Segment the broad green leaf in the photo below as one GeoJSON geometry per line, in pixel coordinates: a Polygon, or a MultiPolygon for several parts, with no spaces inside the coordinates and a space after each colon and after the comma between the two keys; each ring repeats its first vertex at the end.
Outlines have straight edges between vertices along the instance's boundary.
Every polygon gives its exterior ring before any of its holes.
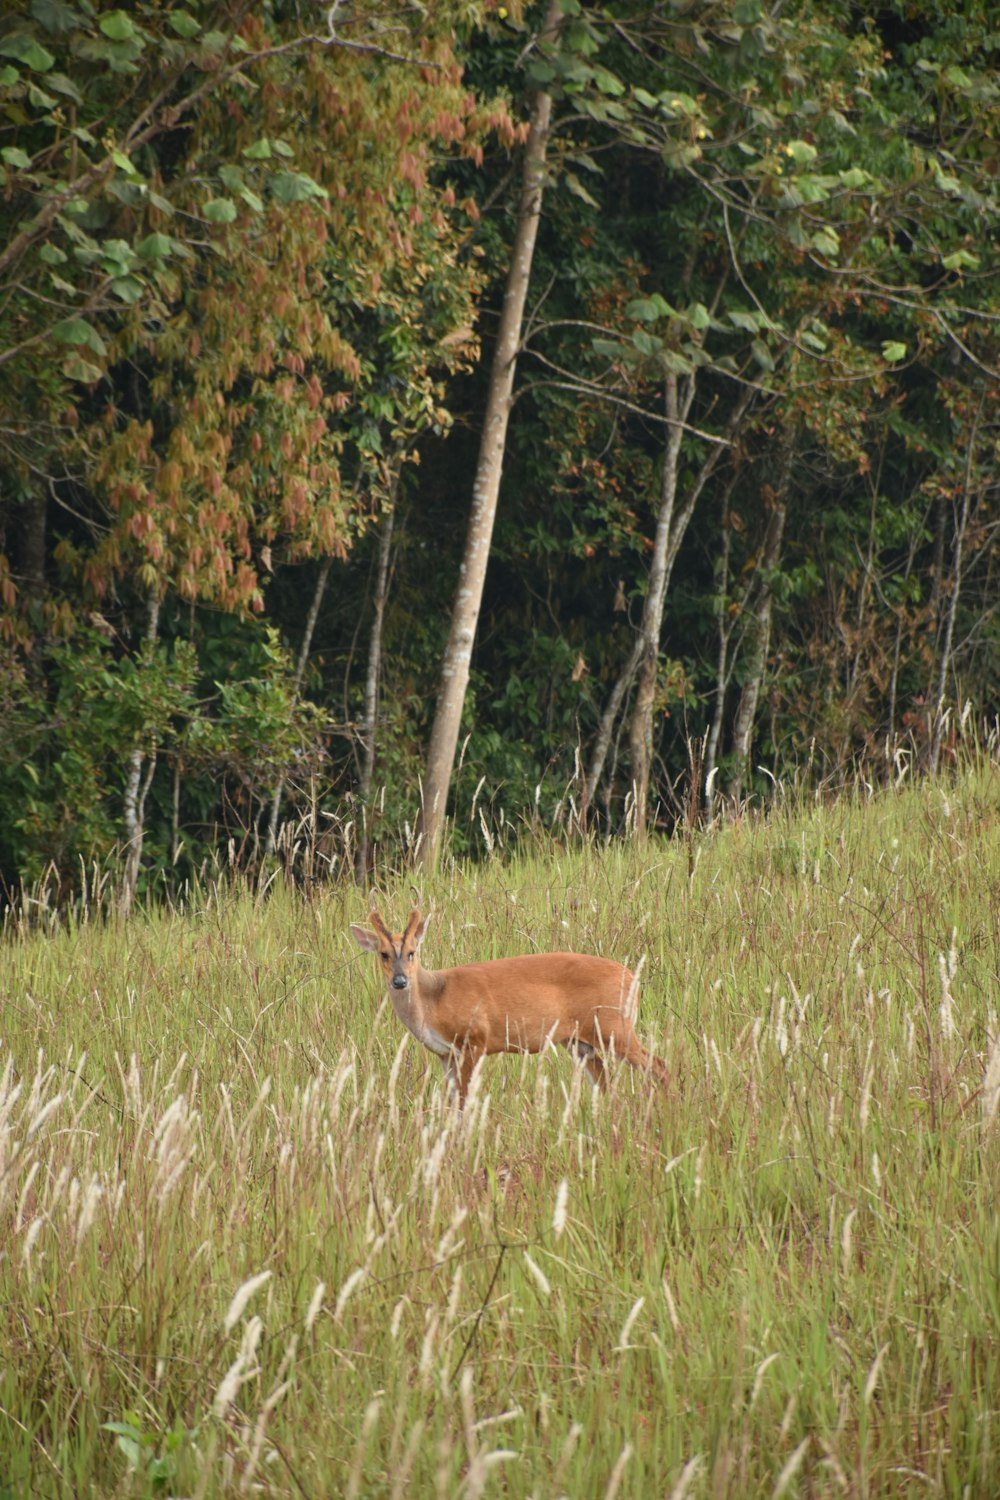
{"type": "Polygon", "coordinates": [[[89,384],[101,379],[103,375],[103,370],[84,359],[78,354],[74,353],[63,362],[62,369],[63,374],[69,379],[89,384]]]}
{"type": "Polygon", "coordinates": [[[216,223],[231,223],[237,218],[237,210],[235,205],[229,198],[214,198],[206,202],[203,206],[203,214],[208,221],[216,223]]]}
{"type": "Polygon", "coordinates": [[[135,178],[140,176],[134,164],[127,155],[116,149],[112,149],[110,155],[116,166],[130,177],[135,178]]]}
{"type": "Polygon", "coordinates": [[[832,260],[840,254],[840,244],[839,237],[834,229],[830,226],[826,226],[814,234],[811,239],[812,247],[832,260]]]}
{"type": "Polygon", "coordinates": [[[980,262],[979,257],[964,249],[960,249],[943,258],[942,265],[949,270],[958,270],[964,268],[977,268],[980,262]]]}
{"type": "Polygon", "coordinates": [[[280,138],[274,138],[271,143],[275,154],[287,158],[292,158],[294,155],[294,150],[288,142],[280,138]]]}
{"type": "Polygon", "coordinates": [[[0,149],[0,154],[5,164],[11,167],[22,169],[27,169],[31,167],[31,159],[23,149],[15,146],[7,146],[0,149]]]}
{"type": "Polygon", "coordinates": [[[653,355],[659,353],[663,348],[663,340],[659,337],[650,333],[643,329],[637,329],[632,336],[632,341],[636,349],[641,353],[647,355],[653,355]]]}
{"type": "Polygon", "coordinates": [[[326,191],[307,174],[288,171],[278,171],[272,176],[269,184],[272,195],[278,203],[289,203],[328,196],[326,191]]]}
{"type": "Polygon", "coordinates": [[[43,90],[33,81],[29,81],[28,90],[28,99],[31,105],[36,109],[48,111],[57,108],[57,100],[43,90]]]}
{"type": "Polygon", "coordinates": [[[32,36],[22,31],[0,39],[0,55],[12,57],[19,61],[32,70],[38,72],[47,72],[54,66],[55,57],[32,36]]]}
{"type": "Polygon", "coordinates": [[[273,155],[270,142],[267,137],[263,137],[252,145],[244,149],[242,155],[246,158],[252,160],[264,160],[271,159],[273,155]]]}
{"type": "Polygon", "coordinates": [[[854,167],[839,172],[839,180],[846,187],[852,190],[863,187],[872,182],[871,174],[859,167],[854,167]]]}
{"type": "Polygon", "coordinates": [[[751,344],[751,352],[756,362],[764,369],[769,372],[775,370],[774,361],[765,343],[759,339],[754,339],[751,344]]]}
{"type": "Polygon", "coordinates": [[[571,193],[582,201],[595,208],[600,208],[599,203],[589,191],[582,184],[577,174],[568,171],[563,175],[566,185],[571,193]]]}
{"type": "Polygon", "coordinates": [[[175,243],[170,237],[154,231],[136,246],[136,253],[144,259],[150,260],[166,258],[175,250],[175,243]]]}
{"type": "Polygon", "coordinates": [[[761,0],[738,0],[733,9],[733,19],[737,25],[746,27],[755,25],[760,22],[762,15],[761,0]]]}
{"type": "Polygon", "coordinates": [[[881,347],[884,360],[889,363],[894,363],[906,358],[907,348],[906,344],[898,341],[884,341],[881,347]]]}
{"type": "Polygon", "coordinates": [[[128,305],[132,305],[139,301],[143,294],[145,289],[142,282],[132,275],[116,276],[111,283],[111,290],[117,297],[128,305]]]}
{"type": "Polygon", "coordinates": [[[814,161],[818,154],[817,149],[808,142],[796,139],[786,143],[784,150],[786,154],[797,163],[805,165],[814,161]]]}
{"type": "Polygon", "coordinates": [[[68,257],[60,248],[51,243],[46,243],[39,249],[39,256],[42,261],[50,266],[65,263],[68,257]]]}
{"type": "Polygon", "coordinates": [[[196,35],[201,29],[200,23],[189,12],[182,10],[176,10],[169,13],[166,19],[171,28],[180,36],[185,39],[189,39],[196,35]]]}
{"type": "Polygon", "coordinates": [[[113,41],[122,42],[131,40],[135,35],[135,29],[129,15],[123,10],[115,10],[102,17],[99,22],[100,29],[104,35],[113,41]]]}
{"type": "Polygon", "coordinates": [[[61,0],[32,0],[29,13],[50,33],[69,32],[82,24],[82,18],[79,12],[61,0]]]}
{"type": "Polygon", "coordinates": [[[735,327],[745,332],[756,333],[762,325],[762,318],[760,313],[755,311],[750,312],[746,311],[730,310],[726,315],[735,327]]]}
{"type": "Polygon", "coordinates": [[[83,318],[74,316],[60,321],[52,328],[52,336],[61,342],[87,347],[100,356],[106,356],[107,350],[103,340],[94,328],[83,318]]]}

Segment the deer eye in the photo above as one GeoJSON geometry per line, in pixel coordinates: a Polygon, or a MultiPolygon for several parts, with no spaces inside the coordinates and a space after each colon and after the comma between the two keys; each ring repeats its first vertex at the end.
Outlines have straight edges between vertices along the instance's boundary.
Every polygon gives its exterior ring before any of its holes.
{"type": "Polygon", "coordinates": [[[390,957],[389,953],[387,951],[383,950],[380,955],[382,959],[388,962],[390,957]]]}
{"type": "Polygon", "coordinates": [[[415,955],[414,951],[410,951],[407,956],[409,962],[414,959],[415,955]]]}

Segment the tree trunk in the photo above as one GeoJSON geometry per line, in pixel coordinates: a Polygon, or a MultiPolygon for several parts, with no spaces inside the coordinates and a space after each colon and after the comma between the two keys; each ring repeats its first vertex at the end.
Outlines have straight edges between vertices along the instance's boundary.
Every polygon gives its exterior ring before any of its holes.
{"type": "Polygon", "coordinates": [[[374,614],[369,649],[365,690],[364,717],[362,730],[363,758],[359,783],[360,826],[358,831],[355,861],[355,876],[358,884],[363,885],[367,875],[372,813],[370,802],[376,755],[376,736],[383,624],[389,584],[391,549],[394,519],[394,506],[398,485],[398,466],[390,479],[390,503],[383,515],[380,539],[374,603],[374,614]]]}
{"type": "MultiPolygon", "coordinates": [[[[332,556],[324,558],[319,572],[304,630],[293,680],[293,703],[298,700],[310,653],[312,640],[320,608],[332,565],[332,556]]],[[[285,780],[282,776],[273,790],[265,842],[265,854],[273,854],[276,846],[279,815],[285,780]]]]}
{"type": "MultiPolygon", "coordinates": [[[[125,865],[121,894],[121,906],[125,916],[131,910],[136,893],[144,843],[144,816],[146,800],[155,769],[157,756],[155,743],[150,749],[146,774],[143,778],[144,746],[140,739],[129,756],[123,800],[123,828],[125,847],[125,865]]],[[[147,603],[147,620],[142,646],[151,650],[157,639],[161,600],[154,591],[149,596],[147,603]]]]}
{"type": "Polygon", "coordinates": [[[786,504],[794,450],[794,439],[789,436],[778,491],[772,501],[759,561],[760,589],[747,634],[748,670],[741,689],[734,720],[732,743],[735,771],[729,790],[735,802],[740,798],[749,769],[753,727],[769,650],[773,594],[770,576],[779,565],[786,512],[786,504]]]}
{"type": "Polygon", "coordinates": [[[973,421],[968,443],[960,511],[956,519],[954,532],[952,578],[945,621],[944,638],[942,643],[934,705],[934,719],[929,768],[933,776],[937,772],[945,726],[944,710],[948,675],[950,671],[958,606],[961,589],[965,540],[969,521],[972,487],[972,468],[978,425],[982,407],[982,401],[973,421]]]}
{"type": "MultiPolygon", "coordinates": [[[[637,839],[644,840],[647,832],[648,802],[653,746],[653,713],[658,671],[659,644],[668,574],[668,554],[677,488],[678,463],[683,429],[677,423],[679,408],[676,374],[667,376],[665,392],[665,414],[674,424],[668,430],[661,480],[659,512],[647,591],[644,602],[638,641],[637,689],[632,711],[629,736],[634,805],[634,829],[637,839]]],[[[690,408],[694,392],[694,380],[689,378],[683,401],[685,419],[690,408]]]]}
{"type": "Polygon", "coordinates": [[[732,625],[727,616],[732,528],[729,502],[738,477],[734,472],[724,492],[721,510],[721,557],[718,581],[716,682],[712,718],[706,742],[702,768],[704,779],[704,809],[706,817],[712,818],[715,800],[714,782],[725,709],[725,700],[731,674],[729,647],[732,625]]]}
{"type": "MultiPolygon", "coordinates": [[[[649,587],[639,633],[612,691],[600,721],[594,743],[586,785],[588,804],[595,802],[604,772],[616,720],[627,692],[643,660],[648,657],[648,639],[654,639],[654,652],[658,652],[666,593],[676,559],[699,498],[728,445],[715,445],[705,459],[680,510],[675,510],[679,451],[682,427],[690,411],[695,391],[695,377],[686,377],[686,387],[677,402],[678,426],[671,426],[664,461],[664,471],[649,587]],[[652,600],[654,575],[657,579],[656,598],[652,600]],[[662,566],[656,559],[662,547],[662,566]],[[677,447],[673,450],[673,437],[676,433],[677,447]],[[655,635],[647,635],[647,624],[651,632],[655,628],[655,635]]],[[[741,397],[727,425],[726,431],[730,438],[738,429],[753,398],[753,390],[747,389],[741,397]]]]}
{"type": "MultiPolygon", "coordinates": [[[[496,511],[512,397],[515,368],[543,194],[546,155],[553,99],[541,90],[535,96],[525,153],[523,182],[505,295],[494,353],[468,531],[448,637],[424,777],[420,826],[419,858],[425,868],[432,868],[438,857],[467,684],[496,511]]],[[[564,18],[559,0],[549,0],[539,40],[555,43],[564,18]]]]}

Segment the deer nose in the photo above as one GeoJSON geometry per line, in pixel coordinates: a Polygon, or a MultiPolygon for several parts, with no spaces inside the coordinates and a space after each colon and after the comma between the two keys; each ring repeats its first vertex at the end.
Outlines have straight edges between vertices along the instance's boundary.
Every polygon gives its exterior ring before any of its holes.
{"type": "Polygon", "coordinates": [[[397,973],[392,976],[392,984],[394,988],[399,989],[407,988],[407,977],[403,974],[397,973]]]}

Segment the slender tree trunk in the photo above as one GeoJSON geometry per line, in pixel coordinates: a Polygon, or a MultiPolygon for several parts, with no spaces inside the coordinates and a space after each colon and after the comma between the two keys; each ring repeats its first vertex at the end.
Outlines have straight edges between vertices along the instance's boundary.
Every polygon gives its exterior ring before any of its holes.
{"type": "MultiPolygon", "coordinates": [[[[661,488],[661,497],[650,577],[651,581],[643,611],[643,623],[606,704],[596,734],[587,777],[588,804],[595,802],[604,772],[617,718],[628,690],[648,651],[647,622],[650,630],[655,627],[654,650],[658,651],[666,593],[678,554],[701,493],[727,449],[722,445],[715,445],[705,459],[680,509],[675,509],[678,469],[677,460],[682,429],[679,425],[669,430],[677,435],[678,443],[672,466],[669,460],[672,444],[668,438],[664,467],[664,482],[672,481],[672,489],[661,488]],[[657,597],[650,606],[654,573],[657,577],[657,597]],[[656,562],[659,548],[663,550],[662,567],[656,562]]],[[[729,437],[737,431],[753,398],[753,390],[747,390],[741,397],[727,425],[729,437]]],[[[679,423],[686,421],[694,397],[695,383],[693,377],[686,377],[686,386],[678,402],[679,423]]]]}
{"type": "MultiPolygon", "coordinates": [[[[467,684],[498,499],[518,349],[542,202],[552,100],[546,91],[535,94],[524,158],[523,184],[503,306],[493,360],[467,536],[442,669],[441,681],[424,776],[420,831],[419,857],[424,867],[432,868],[438,857],[467,684]]],[[[564,18],[559,0],[549,0],[540,36],[541,42],[556,42],[564,18]]]]}
{"type": "Polygon", "coordinates": [[[779,565],[786,513],[786,504],[794,450],[794,439],[789,435],[778,490],[771,505],[759,562],[760,589],[747,637],[749,660],[747,674],[742,685],[734,719],[732,744],[735,769],[729,791],[735,801],[740,798],[749,769],[753,727],[769,650],[772,613],[773,591],[770,576],[779,565]]]}
{"type": "MultiPolygon", "coordinates": [[[[129,756],[123,800],[123,829],[125,848],[125,865],[121,894],[122,911],[127,915],[134,903],[143,852],[145,806],[156,764],[157,754],[155,743],[149,750],[146,773],[143,777],[144,746],[140,739],[129,756]]],[[[148,596],[146,626],[142,646],[151,650],[157,639],[161,600],[157,593],[153,592],[148,596]]]]}
{"type": "Polygon", "coordinates": [[[714,799],[714,778],[724,717],[726,693],[731,673],[729,658],[729,643],[733,625],[727,620],[727,605],[732,531],[729,507],[729,502],[737,480],[734,472],[723,496],[717,610],[717,653],[716,680],[712,718],[706,742],[702,768],[704,779],[704,807],[706,816],[712,817],[714,799]]]}
{"type": "Polygon", "coordinates": [[[390,482],[390,504],[383,513],[375,588],[374,611],[367,666],[362,734],[363,758],[359,783],[359,801],[361,816],[355,856],[355,876],[358,884],[363,885],[367,875],[372,813],[370,802],[376,755],[376,739],[383,626],[390,576],[390,562],[394,520],[394,504],[398,486],[398,466],[390,482]]]}
{"type": "MultiPolygon", "coordinates": [[[[677,489],[678,463],[683,429],[677,424],[679,406],[676,374],[667,376],[665,391],[665,414],[674,424],[668,430],[661,480],[659,512],[648,586],[644,602],[638,641],[637,688],[632,711],[629,735],[631,769],[634,798],[634,828],[637,839],[644,840],[647,832],[648,804],[653,745],[653,714],[658,672],[659,645],[668,575],[668,555],[677,489]]],[[[694,393],[694,382],[689,378],[683,401],[686,418],[694,393]]]]}
{"type": "Polygon", "coordinates": [[[940,657],[934,711],[935,715],[930,756],[930,769],[932,776],[938,769],[945,724],[944,712],[947,681],[950,670],[958,606],[961,589],[965,539],[969,522],[972,488],[972,468],[979,418],[982,408],[982,401],[972,423],[968,443],[960,513],[956,519],[953,546],[952,582],[945,620],[945,628],[940,657]]]}
{"type": "MultiPolygon", "coordinates": [[[[332,565],[332,557],[326,556],[323,561],[318,575],[305,625],[293,680],[292,702],[296,702],[300,694],[320,608],[332,565]]],[[[286,778],[281,777],[273,790],[264,849],[267,855],[273,854],[276,847],[279,813],[286,778]]]]}

